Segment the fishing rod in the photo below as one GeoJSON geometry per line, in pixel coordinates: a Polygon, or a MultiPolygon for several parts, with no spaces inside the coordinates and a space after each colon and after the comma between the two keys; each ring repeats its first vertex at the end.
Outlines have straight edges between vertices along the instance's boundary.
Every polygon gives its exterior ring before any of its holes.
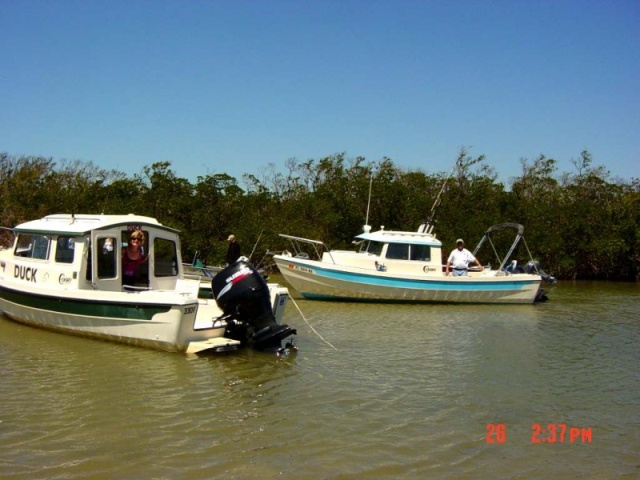
{"type": "Polygon", "coordinates": [[[420,231],[429,233],[431,227],[432,229],[434,221],[436,209],[441,203],[441,197],[443,193],[450,178],[452,177],[455,170],[455,166],[449,175],[445,179],[440,189],[429,214],[426,218],[424,223],[424,227],[421,227],[420,231]]]}
{"type": "Polygon", "coordinates": [[[254,245],[250,255],[249,254],[249,259],[251,259],[259,242],[262,235],[264,231],[264,228],[263,228],[260,233],[254,245]]]}

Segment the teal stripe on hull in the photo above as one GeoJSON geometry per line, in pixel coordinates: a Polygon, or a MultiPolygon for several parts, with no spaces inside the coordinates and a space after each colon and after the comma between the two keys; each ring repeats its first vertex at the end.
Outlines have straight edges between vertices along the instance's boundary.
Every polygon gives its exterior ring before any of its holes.
{"type": "Polygon", "coordinates": [[[173,305],[148,305],[135,303],[94,301],[69,298],[64,298],[20,292],[0,287],[0,298],[8,302],[31,308],[63,314],[69,314],[89,317],[120,318],[126,318],[136,320],[152,320],[156,314],[167,312],[171,309],[173,305]]]}
{"type": "MultiPolygon", "coordinates": [[[[456,280],[456,283],[449,281],[426,279],[405,279],[393,278],[354,273],[350,272],[341,272],[312,266],[316,276],[358,284],[362,284],[399,289],[462,291],[511,291],[515,288],[520,289],[526,286],[536,284],[536,281],[519,281],[515,280],[509,281],[495,281],[491,280],[473,281],[456,280]]],[[[295,262],[290,262],[305,268],[312,268],[303,264],[298,264],[295,262]]]]}

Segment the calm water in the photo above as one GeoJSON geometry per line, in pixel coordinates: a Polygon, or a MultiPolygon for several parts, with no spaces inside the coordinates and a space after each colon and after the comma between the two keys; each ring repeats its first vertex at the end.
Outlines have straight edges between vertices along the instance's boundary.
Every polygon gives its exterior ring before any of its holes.
{"type": "Polygon", "coordinates": [[[550,293],[551,302],[530,306],[396,306],[296,301],[308,323],[291,303],[285,320],[298,328],[299,354],[282,359],[249,351],[220,356],[189,357],[62,335],[21,326],[0,317],[0,479],[223,479],[502,478],[640,478],[640,285],[633,284],[579,283],[563,282],[550,293]],[[535,430],[536,425],[556,424],[556,443],[533,443],[551,436],[535,430]]]}

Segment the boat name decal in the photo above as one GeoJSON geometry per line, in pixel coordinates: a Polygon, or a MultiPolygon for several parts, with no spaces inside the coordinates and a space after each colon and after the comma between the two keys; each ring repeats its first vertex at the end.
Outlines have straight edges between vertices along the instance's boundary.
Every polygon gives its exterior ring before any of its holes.
{"type": "Polygon", "coordinates": [[[299,266],[293,264],[289,264],[288,267],[290,269],[298,270],[306,273],[310,273],[313,274],[314,272],[313,270],[305,267],[299,266]]]}
{"type": "Polygon", "coordinates": [[[437,269],[434,267],[429,266],[425,266],[424,265],[423,270],[425,273],[431,272],[435,272],[437,269]]]}
{"type": "Polygon", "coordinates": [[[226,279],[226,283],[233,282],[231,283],[236,283],[246,276],[251,274],[251,270],[247,267],[245,267],[240,270],[231,276],[226,279]]]}
{"type": "Polygon", "coordinates": [[[25,267],[16,265],[14,269],[14,278],[18,278],[36,283],[36,278],[37,268],[25,267]]]}
{"type": "Polygon", "coordinates": [[[313,273],[313,270],[309,268],[303,267],[302,267],[299,265],[295,265],[292,263],[286,266],[290,269],[288,270],[298,270],[305,273],[313,273]]]}
{"type": "Polygon", "coordinates": [[[245,267],[240,270],[224,280],[228,284],[218,293],[217,299],[222,298],[232,287],[236,283],[240,281],[247,276],[251,275],[251,270],[247,267],[245,267]]]}
{"type": "Polygon", "coordinates": [[[59,280],[58,280],[60,284],[70,284],[72,280],[71,278],[63,274],[62,274],[59,276],[59,280]]]}

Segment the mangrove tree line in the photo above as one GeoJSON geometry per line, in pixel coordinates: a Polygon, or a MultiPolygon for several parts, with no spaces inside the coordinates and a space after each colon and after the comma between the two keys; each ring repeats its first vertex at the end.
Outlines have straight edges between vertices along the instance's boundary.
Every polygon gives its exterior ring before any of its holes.
{"type": "Polygon", "coordinates": [[[590,154],[584,150],[573,162],[573,172],[559,172],[556,160],[541,155],[533,160],[521,159],[521,173],[505,186],[483,156],[474,157],[462,148],[450,171],[433,173],[398,168],[389,157],[374,161],[337,154],[307,161],[288,160],[281,169],[271,164],[240,180],[223,173],[198,176],[195,183],[177,176],[170,162],[158,162],[131,176],[81,161],[55,161],[51,158],[0,154],[0,225],[7,227],[52,213],[140,214],[157,218],[162,223],[183,231],[183,254],[187,262],[197,254],[210,265],[221,264],[227,247],[225,240],[231,232],[239,238],[245,255],[252,255],[252,262],[264,265],[267,251],[279,251],[289,246],[277,234],[282,233],[320,239],[333,248],[349,248],[354,235],[360,232],[366,220],[374,229],[416,230],[421,223],[431,220],[446,252],[453,248],[455,239],[462,236],[473,247],[490,225],[506,222],[523,223],[529,249],[546,271],[565,279],[597,279],[638,280],[640,276],[640,180],[612,179],[604,166],[594,166],[590,154]]]}

